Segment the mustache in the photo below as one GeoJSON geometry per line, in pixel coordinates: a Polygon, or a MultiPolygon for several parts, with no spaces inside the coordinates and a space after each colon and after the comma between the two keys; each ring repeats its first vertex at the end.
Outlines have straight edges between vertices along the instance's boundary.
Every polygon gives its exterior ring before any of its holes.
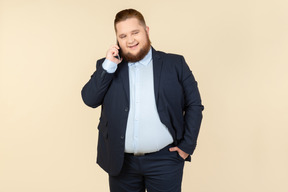
{"type": "Polygon", "coordinates": [[[123,52],[120,48],[120,53],[124,60],[128,62],[137,62],[143,59],[148,53],[151,47],[151,42],[149,38],[148,34],[146,34],[146,42],[136,55],[131,54],[133,53],[127,52],[128,53],[123,52]]]}

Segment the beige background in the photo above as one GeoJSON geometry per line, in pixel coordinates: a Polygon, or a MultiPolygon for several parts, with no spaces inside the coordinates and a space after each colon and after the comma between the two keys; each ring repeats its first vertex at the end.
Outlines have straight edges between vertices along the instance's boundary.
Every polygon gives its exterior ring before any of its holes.
{"type": "Polygon", "coordinates": [[[81,100],[80,93],[82,86],[87,82],[94,70],[96,60],[105,56],[106,51],[115,41],[113,26],[114,15],[121,9],[134,7],[143,13],[150,28],[150,36],[155,49],[184,55],[198,81],[205,110],[197,148],[193,156],[192,163],[186,163],[184,171],[183,192],[212,192],[288,192],[288,186],[288,104],[287,100],[288,96],[288,0],[205,0],[201,1],[191,0],[183,1],[156,0],[142,1],[122,0],[114,1],[79,0],[1,0],[0,7],[0,127],[0,192],[66,192],[108,192],[107,174],[95,164],[99,110],[86,107],[81,100]]]}

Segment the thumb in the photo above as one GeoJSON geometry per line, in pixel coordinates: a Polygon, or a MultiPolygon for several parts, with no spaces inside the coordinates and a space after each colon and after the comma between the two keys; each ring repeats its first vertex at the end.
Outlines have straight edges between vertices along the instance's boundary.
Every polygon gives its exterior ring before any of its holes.
{"type": "Polygon", "coordinates": [[[176,151],[178,151],[178,148],[176,147],[173,147],[169,148],[170,153],[171,152],[176,151]]]}

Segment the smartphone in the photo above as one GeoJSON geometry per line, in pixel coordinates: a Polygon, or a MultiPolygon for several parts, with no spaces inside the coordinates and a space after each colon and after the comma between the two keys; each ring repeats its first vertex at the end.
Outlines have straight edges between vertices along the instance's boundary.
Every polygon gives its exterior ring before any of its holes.
{"type": "Polygon", "coordinates": [[[120,49],[118,50],[118,54],[116,58],[119,60],[121,60],[122,56],[121,55],[121,49],[118,41],[117,40],[117,44],[120,49]]]}

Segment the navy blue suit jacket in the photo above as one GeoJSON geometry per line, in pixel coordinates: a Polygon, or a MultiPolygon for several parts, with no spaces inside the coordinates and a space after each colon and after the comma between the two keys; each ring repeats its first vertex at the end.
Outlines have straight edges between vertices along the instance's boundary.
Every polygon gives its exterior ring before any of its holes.
{"type": "MultiPolygon", "coordinates": [[[[175,145],[185,152],[191,155],[195,149],[198,135],[202,119],[202,111],[204,108],[202,104],[197,84],[192,73],[184,60],[183,56],[156,51],[152,48],[155,99],[161,122],[168,128],[174,140],[175,145]]],[[[107,172],[111,175],[118,175],[123,165],[124,157],[125,134],[129,110],[129,85],[128,64],[124,61],[118,65],[116,72],[111,74],[107,73],[102,67],[103,59],[97,60],[96,70],[82,90],[82,98],[86,105],[95,108],[101,105],[101,115],[98,127],[99,131],[97,153],[97,163],[107,172]]],[[[191,160],[189,155],[188,160],[191,160]]]]}

